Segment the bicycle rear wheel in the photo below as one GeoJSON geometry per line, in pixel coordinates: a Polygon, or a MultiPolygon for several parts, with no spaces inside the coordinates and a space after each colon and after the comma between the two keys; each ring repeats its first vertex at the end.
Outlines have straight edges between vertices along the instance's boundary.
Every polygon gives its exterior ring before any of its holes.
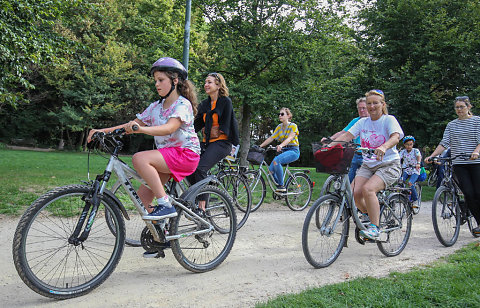
{"type": "Polygon", "coordinates": [[[83,185],[71,185],[54,189],[42,196],[33,203],[22,216],[15,232],[13,243],[13,257],[16,269],[23,281],[34,291],[44,296],[59,299],[66,299],[81,296],[91,291],[105,281],[111,274],[117,265],[123,252],[125,236],[123,217],[115,201],[104,194],[88,238],[82,242],[75,244],[69,243],[69,238],[73,233],[85,206],[84,197],[90,192],[90,187],[83,185]],[[111,232],[105,217],[107,211],[110,215],[115,231],[111,232]]]}
{"type": "MultiPolygon", "coordinates": [[[[128,246],[137,247],[141,246],[141,242],[140,240],[142,232],[145,226],[145,223],[130,199],[130,198],[121,183],[117,181],[113,186],[111,190],[116,197],[121,201],[125,208],[128,214],[130,220],[125,220],[125,227],[126,235],[125,242],[128,246]]],[[[107,222],[109,222],[109,212],[107,212],[107,222]]],[[[137,191],[139,187],[135,187],[137,191]]],[[[133,186],[139,186],[139,184],[135,185],[133,186]]]]}
{"type": "Polygon", "coordinates": [[[246,222],[250,213],[252,203],[251,198],[252,196],[250,190],[249,184],[246,178],[235,171],[222,171],[216,176],[225,189],[231,196],[236,209],[237,219],[237,230],[241,228],[246,222]]]}
{"type": "Polygon", "coordinates": [[[388,204],[384,204],[380,213],[380,229],[383,234],[381,234],[381,239],[376,242],[379,249],[385,256],[390,257],[398,255],[403,251],[407,244],[411,233],[412,215],[411,209],[408,202],[403,194],[396,193],[389,196],[387,200],[388,204]],[[384,234],[386,234],[386,239],[383,239],[384,234]]]}
{"type": "MultiPolygon", "coordinates": [[[[227,193],[222,189],[213,186],[207,185],[199,194],[202,200],[207,200],[206,207],[206,219],[213,225],[214,229],[206,233],[182,237],[171,242],[172,251],[177,261],[185,268],[193,272],[204,272],[212,270],[223,262],[230,252],[236,237],[236,217],[233,205],[227,193]]],[[[170,234],[175,235],[187,234],[208,228],[181,209],[180,209],[171,226],[170,234]]]]}
{"type": "Polygon", "coordinates": [[[336,196],[328,194],[317,199],[308,212],[303,225],[302,234],[302,245],[304,256],[311,265],[316,268],[321,268],[329,266],[337,259],[346,243],[349,230],[349,221],[346,206],[340,214],[340,199],[336,196]],[[336,224],[337,218],[339,218],[336,224]]]}
{"type": "Polygon", "coordinates": [[[299,211],[303,210],[307,207],[311,200],[312,194],[312,183],[310,179],[307,174],[303,173],[295,173],[287,180],[286,187],[287,194],[286,195],[286,201],[287,205],[291,210],[295,211],[299,211]]]}
{"type": "Polygon", "coordinates": [[[460,210],[458,200],[449,188],[442,186],[437,189],[432,202],[432,221],[435,233],[441,244],[447,247],[452,246],[457,241],[459,234],[461,219],[460,210]]]}
{"type": "Polygon", "coordinates": [[[260,170],[250,170],[245,173],[245,177],[248,181],[252,198],[252,204],[250,213],[256,211],[261,205],[263,203],[266,196],[266,184],[265,180],[262,175],[260,170]]]}

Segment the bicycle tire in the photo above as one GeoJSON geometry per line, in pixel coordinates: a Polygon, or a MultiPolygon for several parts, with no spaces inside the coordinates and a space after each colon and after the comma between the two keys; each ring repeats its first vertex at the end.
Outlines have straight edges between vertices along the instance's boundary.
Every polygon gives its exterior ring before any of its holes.
{"type": "Polygon", "coordinates": [[[339,197],[328,194],[317,199],[308,212],[305,219],[302,230],[302,247],[305,258],[314,268],[321,268],[328,267],[337,259],[346,243],[349,231],[349,222],[347,209],[344,207],[342,213],[339,213],[341,203],[339,197]],[[339,215],[344,218],[337,223],[335,230],[331,230],[331,225],[339,215]]]}
{"type": "Polygon", "coordinates": [[[457,198],[450,189],[444,186],[440,186],[435,193],[432,203],[432,221],[435,234],[441,244],[447,247],[454,245],[458,238],[460,229],[461,219],[459,204],[457,198]]]}
{"type": "Polygon", "coordinates": [[[399,255],[407,245],[411,232],[412,219],[413,217],[410,206],[404,195],[399,193],[394,193],[387,198],[388,205],[383,205],[380,212],[380,230],[386,232],[386,239],[377,241],[377,245],[380,251],[387,257],[391,257],[399,255]],[[391,231],[386,231],[391,229],[391,231]]]}
{"type": "Polygon", "coordinates": [[[252,197],[247,179],[236,171],[222,171],[216,176],[225,189],[230,195],[233,201],[235,208],[239,210],[236,211],[237,215],[237,230],[239,230],[246,222],[251,211],[252,201],[251,202],[252,197]]]}
{"type": "Polygon", "coordinates": [[[265,179],[264,179],[260,170],[250,170],[245,173],[246,180],[249,182],[250,190],[252,196],[252,200],[251,213],[256,211],[263,203],[266,196],[266,191],[267,189],[265,179]]]}
{"type": "MultiPolygon", "coordinates": [[[[143,230],[145,226],[145,223],[130,199],[130,198],[121,183],[117,181],[112,187],[111,191],[123,204],[129,216],[130,220],[125,220],[125,230],[126,232],[125,243],[130,246],[135,247],[141,247],[141,235],[143,230]]],[[[106,217],[109,227],[111,227],[111,223],[109,223],[109,214],[107,214],[106,217]]]]}
{"type": "Polygon", "coordinates": [[[420,210],[421,206],[422,188],[421,184],[417,182],[414,184],[417,192],[417,200],[413,202],[412,207],[412,211],[414,215],[418,214],[420,210]]]}
{"type": "Polygon", "coordinates": [[[116,267],[123,253],[125,234],[123,219],[122,215],[116,203],[109,196],[103,195],[89,237],[79,245],[69,244],[68,240],[76,226],[85,204],[82,198],[90,191],[91,187],[84,185],[70,185],[53,189],[34,201],[21,218],[15,232],[13,243],[13,258],[16,269],[22,280],[34,291],[44,296],[57,299],[66,299],[81,296],[93,290],[105,281],[112,273],[116,267]],[[115,225],[115,234],[111,232],[102,216],[108,210],[115,225]]]}
{"type": "Polygon", "coordinates": [[[332,183],[333,185],[335,177],[336,176],[330,175],[325,181],[322,187],[320,194],[320,196],[322,196],[328,193],[330,193],[334,191],[332,183]]]}
{"type": "Polygon", "coordinates": [[[287,205],[291,210],[296,211],[301,211],[305,209],[311,201],[312,193],[312,182],[308,175],[304,173],[295,173],[287,180],[286,185],[286,201],[287,205]]]}
{"type": "MultiPolygon", "coordinates": [[[[229,195],[222,189],[208,185],[200,191],[199,196],[205,193],[208,197],[205,211],[207,220],[211,222],[214,227],[212,231],[202,235],[194,235],[184,237],[171,241],[171,245],[172,251],[176,259],[185,269],[198,273],[212,270],[221,264],[226,258],[230,252],[234,243],[236,235],[236,217],[233,205],[229,195]]],[[[171,219],[172,223],[170,231],[170,234],[178,234],[194,232],[199,230],[201,223],[193,221],[191,217],[179,208],[178,216],[171,219]]]]}
{"type": "Polygon", "coordinates": [[[438,167],[436,167],[435,170],[431,171],[428,176],[427,181],[427,185],[431,187],[432,187],[436,186],[437,182],[437,178],[438,174],[437,169],[438,171],[438,167]]]}

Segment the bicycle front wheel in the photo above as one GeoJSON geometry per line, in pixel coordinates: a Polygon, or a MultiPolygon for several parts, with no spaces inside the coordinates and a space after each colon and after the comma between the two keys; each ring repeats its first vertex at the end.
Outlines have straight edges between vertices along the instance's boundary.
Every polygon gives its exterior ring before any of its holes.
{"type": "Polygon", "coordinates": [[[320,196],[322,196],[328,193],[334,192],[334,186],[333,184],[335,179],[335,175],[330,175],[325,181],[322,187],[320,194],[320,196]]]}
{"type": "Polygon", "coordinates": [[[267,189],[265,180],[262,175],[260,170],[250,170],[245,173],[245,177],[248,181],[252,198],[252,203],[251,212],[256,211],[261,205],[263,203],[266,196],[266,191],[267,189]]]}
{"type": "Polygon", "coordinates": [[[286,186],[286,201],[287,205],[291,210],[295,211],[299,211],[303,210],[307,207],[311,200],[312,194],[312,183],[310,179],[307,174],[303,173],[296,173],[291,176],[287,181],[286,186]]]}
{"type": "Polygon", "coordinates": [[[385,256],[390,257],[399,255],[403,251],[407,244],[411,233],[412,217],[413,219],[411,209],[404,195],[400,194],[391,194],[387,201],[388,203],[383,206],[380,213],[380,221],[381,239],[377,243],[378,248],[385,256]],[[383,238],[386,233],[386,239],[383,238]]]}
{"type": "Polygon", "coordinates": [[[449,188],[442,186],[437,189],[432,202],[432,221],[435,233],[441,244],[447,247],[452,246],[457,241],[459,234],[461,219],[460,210],[458,200],[449,188]]]}
{"type": "Polygon", "coordinates": [[[344,207],[341,213],[340,208],[341,203],[339,197],[327,194],[318,199],[309,210],[305,219],[302,231],[302,246],[304,255],[308,262],[315,268],[321,268],[329,266],[337,259],[345,245],[349,230],[349,223],[347,209],[344,207]]]}
{"type": "MultiPolygon", "coordinates": [[[[121,183],[117,181],[112,187],[112,193],[121,201],[125,208],[129,216],[130,220],[125,220],[125,228],[126,234],[125,243],[130,246],[137,247],[141,246],[141,242],[140,240],[142,232],[145,226],[145,223],[130,199],[130,198],[121,183]]],[[[109,212],[106,213],[107,221],[111,226],[109,218],[109,212]]],[[[138,190],[138,187],[135,188],[138,190]]]]}
{"type": "MultiPolygon", "coordinates": [[[[172,251],[177,261],[185,268],[193,272],[204,272],[212,270],[222,263],[226,258],[230,252],[236,237],[236,217],[233,205],[228,194],[222,189],[208,185],[197,195],[203,200],[207,200],[206,205],[206,218],[213,226],[213,230],[206,233],[187,236],[174,240],[171,242],[172,251]]],[[[180,209],[177,217],[173,218],[170,234],[179,235],[185,234],[186,235],[209,228],[189,215],[184,210],[180,209]]]]}
{"type": "Polygon", "coordinates": [[[32,204],[22,216],[15,232],[13,243],[13,257],[16,269],[23,281],[34,291],[44,296],[59,299],[66,299],[81,296],[91,291],[105,281],[113,271],[117,265],[123,252],[125,236],[123,217],[116,203],[104,194],[87,240],[72,245],[69,240],[75,229],[85,206],[84,198],[89,192],[91,187],[83,185],[72,185],[57,188],[43,195],[32,204]],[[114,228],[114,233],[110,230],[105,218],[106,212],[110,215],[114,228]]]}
{"type": "Polygon", "coordinates": [[[236,209],[237,217],[237,230],[241,228],[246,222],[250,213],[252,204],[251,199],[251,194],[248,182],[246,178],[234,171],[222,171],[217,175],[218,179],[228,193],[229,193],[233,200],[233,203],[236,209]]]}

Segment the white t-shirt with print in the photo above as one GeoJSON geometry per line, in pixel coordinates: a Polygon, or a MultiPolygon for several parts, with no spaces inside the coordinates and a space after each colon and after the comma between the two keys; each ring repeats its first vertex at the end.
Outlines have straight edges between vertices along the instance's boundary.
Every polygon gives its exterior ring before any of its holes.
{"type": "Polygon", "coordinates": [[[149,105],[143,112],[136,115],[139,120],[140,120],[148,126],[159,126],[167,123],[170,118],[178,118],[182,123],[178,130],[169,135],[154,137],[156,146],[158,148],[176,147],[187,148],[200,155],[200,145],[198,137],[195,132],[193,124],[194,118],[192,106],[190,102],[184,97],[180,96],[169,108],[165,109],[163,107],[163,102],[157,101],[149,105]]]}
{"type": "MultiPolygon", "coordinates": [[[[370,117],[361,118],[348,130],[355,138],[360,136],[360,141],[361,147],[375,149],[384,144],[390,137],[394,133],[400,133],[399,139],[403,138],[404,134],[402,129],[395,117],[391,115],[382,115],[378,120],[372,121],[370,117]]],[[[372,168],[383,162],[387,162],[400,159],[396,146],[394,146],[386,151],[382,161],[377,161],[374,153],[370,158],[367,154],[363,154],[363,163],[372,168]]]]}
{"type": "Polygon", "coordinates": [[[418,162],[418,157],[422,158],[421,157],[421,154],[419,150],[420,149],[414,148],[409,152],[405,149],[401,150],[399,154],[401,158],[402,160],[403,158],[402,168],[404,168],[406,173],[409,175],[415,174],[419,175],[421,170],[417,170],[416,167],[412,167],[410,166],[415,166],[418,162]]]}

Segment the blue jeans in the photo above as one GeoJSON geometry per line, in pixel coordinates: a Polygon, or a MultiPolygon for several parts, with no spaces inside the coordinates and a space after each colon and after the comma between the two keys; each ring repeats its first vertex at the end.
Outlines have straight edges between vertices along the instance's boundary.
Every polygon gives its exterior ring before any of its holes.
{"type": "MultiPolygon", "coordinates": [[[[418,174],[412,174],[409,179],[408,182],[412,184],[411,187],[411,201],[416,201],[418,198],[418,196],[414,185],[417,180],[419,176],[418,174]]],[[[406,181],[409,176],[405,171],[402,176],[402,179],[405,184],[406,182],[406,181]]]]}
{"type": "Polygon", "coordinates": [[[299,147],[285,147],[280,154],[275,157],[269,167],[269,170],[272,174],[274,179],[277,184],[283,186],[284,184],[283,174],[283,170],[282,165],[288,164],[298,159],[300,155],[299,147]]]}
{"type": "Polygon", "coordinates": [[[360,168],[363,162],[363,158],[361,154],[359,154],[355,153],[352,160],[348,175],[350,182],[350,183],[354,180],[357,170],[358,169],[360,168]]]}

